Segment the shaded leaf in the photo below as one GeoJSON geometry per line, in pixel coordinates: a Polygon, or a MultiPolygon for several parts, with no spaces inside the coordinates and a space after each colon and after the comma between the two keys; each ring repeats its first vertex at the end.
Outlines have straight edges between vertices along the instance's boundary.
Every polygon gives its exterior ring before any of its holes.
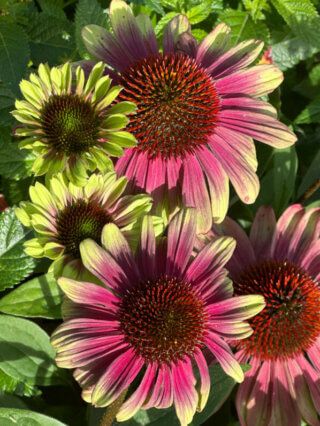
{"type": "Polygon", "coordinates": [[[299,124],[320,123],[320,95],[318,95],[312,102],[307,105],[307,106],[299,115],[295,120],[295,123],[299,124]]]}
{"type": "Polygon", "coordinates": [[[31,169],[35,159],[36,155],[31,151],[21,150],[16,143],[10,143],[1,149],[0,147],[0,174],[7,178],[15,180],[19,180],[31,175],[32,174],[31,169]]]}
{"type": "Polygon", "coordinates": [[[311,164],[303,178],[297,192],[297,197],[299,197],[303,194],[319,179],[320,179],[320,166],[319,168],[320,160],[320,151],[318,151],[318,152],[315,156],[311,164]]]}
{"type": "MultiPolygon", "coordinates": [[[[8,376],[7,374],[0,370],[0,389],[5,392],[10,394],[14,394],[20,396],[26,396],[28,397],[41,394],[41,391],[40,391],[34,386],[25,382],[23,382],[18,379],[8,376]]],[[[1,398],[0,396],[0,400],[1,402],[1,398]]]]}
{"type": "Polygon", "coordinates": [[[47,386],[58,384],[65,384],[62,374],[64,374],[63,370],[58,369],[55,363],[55,351],[50,344],[49,337],[40,327],[32,322],[25,319],[4,315],[0,315],[0,369],[10,376],[25,382],[36,385],[47,386]]]}
{"type": "Polygon", "coordinates": [[[277,43],[272,46],[272,55],[275,65],[279,67],[283,71],[293,67],[301,61],[306,59],[312,56],[320,50],[319,48],[312,46],[308,43],[297,38],[289,38],[291,39],[277,43]]]}
{"type": "Polygon", "coordinates": [[[0,423],[4,426],[15,426],[19,425],[24,426],[68,426],[53,418],[34,412],[22,409],[6,408],[0,408],[0,423]]]}
{"type": "Polygon", "coordinates": [[[201,22],[206,19],[209,15],[211,11],[211,8],[212,0],[205,0],[198,5],[193,7],[189,10],[188,10],[186,14],[190,23],[192,24],[196,24],[201,22]]]}

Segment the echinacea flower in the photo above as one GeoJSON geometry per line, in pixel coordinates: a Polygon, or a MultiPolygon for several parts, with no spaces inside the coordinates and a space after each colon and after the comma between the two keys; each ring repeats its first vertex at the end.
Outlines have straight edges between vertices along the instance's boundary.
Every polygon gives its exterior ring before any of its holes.
{"type": "Polygon", "coordinates": [[[249,321],[254,331],[252,335],[237,344],[238,351],[236,355],[238,360],[252,365],[238,391],[236,401],[237,410],[242,425],[253,426],[300,426],[302,418],[309,426],[319,426],[320,402],[320,241],[320,208],[313,208],[306,212],[301,205],[296,204],[288,208],[276,222],[272,207],[262,207],[258,210],[252,226],[249,238],[237,224],[228,218],[221,226],[223,234],[233,236],[237,242],[236,250],[227,267],[234,282],[235,295],[261,294],[265,297],[266,307],[257,316],[249,321]]]}
{"type": "Polygon", "coordinates": [[[100,244],[102,230],[105,224],[112,222],[116,224],[128,238],[133,245],[138,238],[140,230],[138,225],[141,221],[140,216],[150,211],[152,206],[150,196],[143,194],[121,196],[127,184],[125,176],[117,179],[115,172],[108,172],[104,174],[92,174],[83,187],[78,187],[67,181],[66,177],[60,173],[51,178],[47,187],[38,182],[29,188],[31,202],[22,202],[15,212],[20,221],[26,226],[34,229],[37,234],[36,238],[29,240],[24,243],[26,253],[34,257],[47,257],[54,260],[51,267],[56,277],[67,276],[74,278],[81,278],[86,276],[86,271],[81,261],[79,247],[82,240],[90,238],[100,244]]]}
{"type": "Polygon", "coordinates": [[[207,245],[195,258],[191,259],[196,233],[196,209],[190,208],[179,212],[169,224],[167,237],[156,240],[150,216],[143,217],[141,240],[134,258],[127,242],[115,224],[107,224],[102,231],[102,247],[88,238],[80,244],[81,257],[86,268],[104,283],[105,287],[65,278],[58,279],[58,283],[69,299],[63,309],[65,322],[54,332],[51,341],[57,352],[56,362],[62,368],[76,368],[74,376],[83,389],[83,398],[96,406],[108,406],[139,376],[140,380],[136,381],[131,395],[122,405],[117,415],[117,420],[123,421],[131,417],[141,408],[165,408],[174,404],[177,415],[182,425],[190,424],[196,409],[202,410],[206,403],[210,388],[210,379],[204,349],[210,351],[220,363],[225,372],[239,382],[243,380],[243,373],[224,338],[241,339],[250,335],[252,331],[245,320],[261,311],[264,306],[263,296],[246,296],[234,298],[232,285],[223,266],[231,256],[235,246],[232,238],[224,237],[207,245]],[[201,383],[196,391],[193,369],[199,369],[201,383]]]}
{"type": "Polygon", "coordinates": [[[88,170],[94,171],[97,167],[102,173],[113,169],[113,164],[109,156],[120,156],[124,153],[122,147],[133,147],[136,143],[133,134],[121,130],[129,121],[125,114],[134,112],[136,106],[129,102],[122,102],[110,107],[111,103],[116,99],[121,89],[120,85],[110,88],[111,80],[108,75],[102,76],[104,69],[104,63],[95,64],[86,82],[83,69],[79,66],[76,71],[76,79],[73,85],[70,63],[65,63],[61,69],[54,67],[50,69],[48,65],[39,64],[38,75],[31,73],[30,81],[24,80],[20,83],[21,91],[26,100],[15,102],[16,110],[11,112],[17,120],[24,124],[24,128],[18,128],[15,134],[28,137],[21,141],[19,147],[34,150],[38,155],[31,170],[37,175],[42,175],[48,172],[53,174],[64,170],[69,180],[75,184],[81,186],[85,184],[88,170]]]}
{"type": "Polygon", "coordinates": [[[196,207],[198,212],[198,231],[204,232],[209,230],[213,220],[219,222],[226,216],[229,198],[229,178],[241,199],[246,203],[253,203],[259,191],[259,181],[256,174],[257,162],[254,144],[252,138],[277,148],[286,148],[296,141],[295,135],[283,124],[278,121],[276,110],[266,102],[256,99],[274,90],[283,80],[282,72],[274,65],[259,65],[247,68],[258,56],[263,46],[260,40],[248,40],[230,48],[230,28],[221,22],[198,46],[190,31],[190,25],[186,16],[180,15],[172,19],[165,29],[163,40],[163,52],[159,51],[157,40],[149,17],[145,15],[134,16],[129,6],[123,0],[112,0],[110,6],[110,17],[113,33],[96,25],[87,25],[83,31],[83,39],[89,53],[120,73],[118,81],[124,88],[118,99],[137,103],[137,114],[131,117],[127,129],[136,136],[138,146],[127,149],[116,165],[117,173],[127,176],[130,190],[149,192],[166,215],[180,205],[196,207]]]}
{"type": "Polygon", "coordinates": [[[3,195],[4,194],[0,194],[0,213],[8,208],[7,202],[6,201],[3,195]]]}

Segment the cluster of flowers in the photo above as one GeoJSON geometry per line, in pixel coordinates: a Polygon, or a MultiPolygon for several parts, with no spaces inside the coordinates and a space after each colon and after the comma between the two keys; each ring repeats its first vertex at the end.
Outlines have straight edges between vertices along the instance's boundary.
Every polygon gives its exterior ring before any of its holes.
{"type": "Polygon", "coordinates": [[[219,362],[225,372],[240,383],[235,404],[242,425],[300,425],[300,419],[317,426],[320,409],[320,239],[320,210],[312,209],[307,212],[299,205],[290,206],[277,221],[271,207],[260,207],[254,220],[249,238],[235,222],[226,217],[229,200],[229,179],[243,203],[254,203],[259,191],[256,154],[252,138],[277,148],[288,147],[296,141],[295,135],[277,119],[275,108],[258,98],[274,90],[282,81],[282,72],[269,62],[248,67],[261,54],[262,42],[251,39],[230,48],[230,29],[222,22],[198,45],[191,33],[189,21],[182,15],[177,16],[166,26],[161,53],[150,19],[145,15],[134,16],[128,5],[121,0],[112,0],[110,7],[112,33],[94,24],[83,29],[84,42],[90,54],[102,62],[83,61],[79,67],[67,63],[60,69],[43,65],[20,85],[25,101],[17,101],[14,116],[24,125],[16,131],[23,138],[19,146],[38,153],[32,169],[36,176],[45,175],[45,185],[38,182],[30,188],[31,202],[22,202],[15,212],[23,224],[35,230],[37,237],[26,242],[25,251],[33,257],[47,257],[54,260],[50,268],[66,296],[62,309],[65,322],[51,336],[59,367],[74,369],[74,377],[82,387],[84,400],[96,406],[107,406],[122,396],[124,400],[116,416],[119,421],[127,420],[140,409],[174,407],[182,426],[190,424],[196,410],[201,411],[206,404],[210,389],[209,364],[219,362]],[[251,369],[244,375],[239,363],[251,363],[251,369]],[[130,397],[123,394],[132,383],[130,397]],[[194,370],[199,372],[199,380],[195,379],[194,370]]]}

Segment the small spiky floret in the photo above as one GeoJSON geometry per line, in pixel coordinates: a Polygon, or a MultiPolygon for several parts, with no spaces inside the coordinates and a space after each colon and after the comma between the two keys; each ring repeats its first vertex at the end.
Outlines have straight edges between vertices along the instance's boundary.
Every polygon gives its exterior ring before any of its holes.
{"type": "MultiPolygon", "coordinates": [[[[16,214],[22,223],[36,231],[36,238],[26,241],[25,246],[25,252],[34,257],[48,257],[54,261],[50,268],[56,277],[63,275],[78,278],[84,278],[85,271],[80,258],[79,245],[85,238],[91,238],[98,243],[101,244],[101,233],[104,226],[111,222],[117,224],[133,246],[136,242],[140,228],[139,224],[142,216],[151,209],[151,199],[148,195],[122,196],[127,184],[126,178],[117,179],[115,172],[108,172],[104,174],[92,174],[83,187],[78,187],[69,182],[64,174],[60,173],[50,179],[47,187],[39,183],[30,187],[30,194],[31,202],[21,202],[20,207],[15,210],[16,214]]],[[[155,224],[161,228],[161,220],[154,218],[155,224]]]]}
{"type": "Polygon", "coordinates": [[[237,346],[250,355],[254,355],[264,360],[290,357],[308,350],[320,334],[320,292],[319,285],[303,270],[298,266],[286,261],[282,262],[271,260],[266,260],[259,264],[250,266],[234,283],[235,295],[254,294],[260,294],[264,296],[266,303],[265,309],[249,321],[254,331],[252,335],[237,346]]]}
{"type": "Polygon", "coordinates": [[[116,99],[121,90],[121,86],[114,86],[110,88],[111,80],[109,76],[103,76],[104,65],[101,61],[92,70],[86,82],[83,69],[79,66],[76,71],[76,78],[73,83],[71,66],[67,62],[61,69],[41,64],[38,69],[38,75],[30,74],[30,81],[24,80],[20,83],[20,89],[26,100],[22,101],[16,101],[16,110],[12,112],[16,119],[24,124],[23,128],[16,129],[17,135],[28,137],[20,142],[19,147],[34,150],[38,155],[31,170],[37,175],[48,173],[52,174],[65,170],[68,177],[75,185],[85,185],[88,168],[92,171],[97,168],[103,172],[114,169],[109,156],[121,156],[123,152],[122,147],[134,146],[136,141],[133,135],[121,130],[129,121],[125,114],[135,112],[135,104],[128,102],[122,102],[110,107],[111,103],[116,99]]]}
{"type": "Polygon", "coordinates": [[[146,361],[164,363],[176,362],[187,356],[192,356],[198,348],[203,346],[208,317],[206,313],[204,301],[191,284],[183,281],[179,278],[165,275],[159,278],[139,284],[127,292],[122,301],[120,311],[120,323],[126,339],[139,355],[143,356],[146,361]]]}
{"type": "Polygon", "coordinates": [[[147,153],[149,157],[158,156],[164,158],[177,157],[184,158],[187,153],[193,153],[198,146],[206,143],[208,137],[212,132],[218,118],[219,102],[219,97],[212,78],[193,60],[187,56],[180,53],[172,53],[164,55],[149,56],[135,63],[121,76],[120,83],[125,87],[118,99],[137,103],[137,114],[131,118],[128,128],[138,140],[137,149],[147,153]]]}
{"type": "Polygon", "coordinates": [[[264,305],[263,297],[258,295],[233,297],[232,283],[227,278],[223,265],[231,257],[234,247],[233,238],[221,238],[209,244],[197,255],[193,256],[194,241],[196,234],[196,209],[182,209],[169,224],[166,237],[156,239],[151,216],[145,215],[141,229],[141,238],[134,256],[120,230],[112,222],[103,228],[101,241],[102,247],[91,239],[84,240],[80,245],[81,256],[84,264],[93,275],[102,281],[101,285],[61,278],[57,281],[67,297],[63,309],[64,323],[53,333],[51,341],[57,352],[56,360],[58,365],[65,368],[76,368],[74,375],[83,389],[83,398],[96,406],[108,406],[132,383],[131,394],[118,410],[117,421],[124,421],[130,418],[141,408],[166,408],[174,404],[181,425],[185,426],[191,422],[196,410],[201,411],[206,404],[210,389],[210,378],[208,364],[214,355],[225,372],[239,382],[243,379],[242,369],[235,359],[225,339],[242,339],[250,335],[252,330],[245,320],[260,312],[264,305]],[[197,388],[194,370],[198,370],[199,378],[197,388]]]}

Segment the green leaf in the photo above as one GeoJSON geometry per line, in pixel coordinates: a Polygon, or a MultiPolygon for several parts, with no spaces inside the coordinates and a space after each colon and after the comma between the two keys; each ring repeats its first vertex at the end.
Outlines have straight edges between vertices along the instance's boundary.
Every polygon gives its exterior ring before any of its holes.
{"type": "Polygon", "coordinates": [[[25,396],[29,397],[32,396],[39,395],[42,393],[37,388],[25,382],[23,382],[18,379],[8,376],[7,374],[0,370],[0,389],[5,392],[10,394],[14,394],[20,396],[25,396]]]}
{"type": "MultiPolygon", "coordinates": [[[[190,426],[201,426],[206,420],[210,418],[213,413],[218,410],[221,405],[229,395],[235,385],[235,381],[223,371],[220,365],[218,364],[209,367],[209,371],[211,382],[211,388],[208,400],[204,410],[200,413],[196,413],[190,426]]],[[[179,426],[180,423],[176,415],[174,407],[170,407],[169,409],[161,410],[154,408],[147,410],[139,410],[138,412],[133,418],[126,421],[126,426],[169,426],[179,426]]],[[[248,371],[251,366],[245,365],[241,365],[243,371],[248,371]]]]}
{"type": "Polygon", "coordinates": [[[192,32],[192,34],[195,38],[197,40],[198,44],[206,37],[208,33],[205,31],[201,29],[193,29],[192,32]]]}
{"type": "Polygon", "coordinates": [[[308,77],[303,80],[293,88],[293,90],[299,93],[303,96],[308,98],[313,99],[320,93],[320,64],[314,66],[310,72],[309,71],[308,77]]]}
{"type": "Polygon", "coordinates": [[[0,311],[7,314],[30,317],[39,317],[57,319],[61,318],[61,305],[63,298],[63,294],[52,275],[48,274],[37,277],[21,285],[2,298],[0,301],[0,311]]]}
{"type": "Polygon", "coordinates": [[[165,16],[165,12],[161,4],[161,1],[159,0],[145,0],[144,2],[145,6],[149,8],[150,10],[155,12],[163,16],[164,14],[165,16]]]}
{"type": "Polygon", "coordinates": [[[17,143],[10,143],[3,147],[0,151],[0,174],[7,178],[15,180],[19,180],[27,177],[32,174],[31,169],[35,159],[37,155],[30,151],[24,150],[20,150],[17,143]]]}
{"type": "Polygon", "coordinates": [[[31,230],[24,227],[15,216],[13,209],[9,209],[6,211],[2,212],[0,216],[0,291],[12,286],[20,282],[32,272],[35,266],[35,259],[25,254],[23,248],[23,242],[30,238],[32,234],[31,230]]]}
{"type": "Polygon", "coordinates": [[[320,50],[320,49],[312,46],[308,43],[297,38],[289,38],[291,39],[277,43],[272,46],[272,55],[275,65],[284,71],[290,68],[292,68],[301,61],[306,59],[312,56],[320,50]]]}
{"type": "Polygon", "coordinates": [[[11,408],[15,408],[28,409],[28,405],[20,398],[14,395],[6,393],[7,392],[0,391],[0,407],[11,408]]]}
{"type": "Polygon", "coordinates": [[[297,1],[287,0],[272,0],[272,3],[277,10],[295,34],[302,40],[315,46],[320,47],[320,18],[314,6],[310,0],[301,0],[297,1]]]}
{"type": "Polygon", "coordinates": [[[231,29],[231,41],[232,45],[236,44],[242,41],[253,38],[259,39],[265,42],[267,46],[269,43],[270,36],[268,28],[264,22],[259,21],[255,23],[253,21],[250,17],[248,12],[240,11],[232,9],[226,9],[219,15],[218,20],[220,22],[225,22],[231,29]]]}
{"type": "Polygon", "coordinates": [[[3,426],[68,426],[53,418],[34,412],[22,409],[6,408],[0,408],[0,424],[3,426]]]}
{"type": "MultiPolygon", "coordinates": [[[[22,201],[26,199],[28,193],[29,187],[32,183],[33,177],[29,177],[25,179],[17,181],[12,180],[1,177],[2,188],[2,192],[5,196],[9,206],[10,205],[15,205],[22,201]]],[[[1,236],[0,239],[1,241],[1,236]]],[[[1,266],[0,269],[1,271],[1,266]]]]}
{"type": "Polygon", "coordinates": [[[320,123],[320,95],[318,95],[312,102],[307,105],[307,106],[299,115],[295,120],[295,123],[299,124],[320,123]]]}
{"type": "Polygon", "coordinates": [[[55,363],[55,351],[50,344],[49,336],[37,325],[30,321],[25,319],[4,315],[0,315],[0,369],[10,376],[33,385],[48,386],[52,385],[65,384],[64,374],[63,370],[58,369],[55,363]]]}
{"type": "Polygon", "coordinates": [[[274,149],[274,153],[273,162],[274,166],[273,171],[273,202],[272,204],[276,213],[281,213],[286,208],[294,190],[296,176],[298,165],[298,159],[295,148],[296,147],[292,146],[285,149],[274,149]]]}
{"type": "Polygon", "coordinates": [[[318,151],[306,173],[303,178],[297,192],[297,196],[298,198],[308,190],[320,177],[320,170],[319,166],[320,162],[320,151],[318,151]]]}
{"type": "Polygon", "coordinates": [[[82,57],[86,57],[88,54],[83,42],[81,34],[83,27],[90,24],[95,24],[107,28],[107,17],[97,0],[79,0],[76,10],[75,19],[75,33],[76,43],[79,53],[82,57]]]}
{"type": "Polygon", "coordinates": [[[178,0],[161,0],[162,5],[166,8],[168,8],[178,12],[179,11],[178,6],[178,0]]]}
{"type": "Polygon", "coordinates": [[[74,26],[73,23],[67,20],[48,15],[45,13],[41,13],[37,14],[32,14],[28,21],[27,32],[30,42],[31,58],[36,67],[42,62],[53,66],[60,62],[65,61],[71,57],[75,49],[73,37],[74,26]]]}
{"type": "Polygon", "coordinates": [[[48,0],[38,0],[38,2],[40,6],[42,11],[47,14],[47,15],[56,17],[62,19],[67,19],[66,15],[62,8],[61,8],[55,4],[48,0]]]}
{"type": "Polygon", "coordinates": [[[196,24],[201,22],[206,19],[209,15],[211,11],[212,0],[205,0],[205,1],[187,11],[187,15],[188,19],[191,24],[196,24]]]}
{"type": "Polygon", "coordinates": [[[0,24],[0,80],[9,85],[9,89],[14,93],[18,93],[20,80],[25,76],[30,55],[29,54],[29,47],[27,37],[23,29],[19,25],[14,24],[1,21],[0,24]]]}
{"type": "Polygon", "coordinates": [[[159,20],[155,28],[155,33],[157,37],[159,37],[163,35],[164,30],[165,26],[169,23],[169,21],[179,14],[178,12],[169,12],[159,20]]]}

